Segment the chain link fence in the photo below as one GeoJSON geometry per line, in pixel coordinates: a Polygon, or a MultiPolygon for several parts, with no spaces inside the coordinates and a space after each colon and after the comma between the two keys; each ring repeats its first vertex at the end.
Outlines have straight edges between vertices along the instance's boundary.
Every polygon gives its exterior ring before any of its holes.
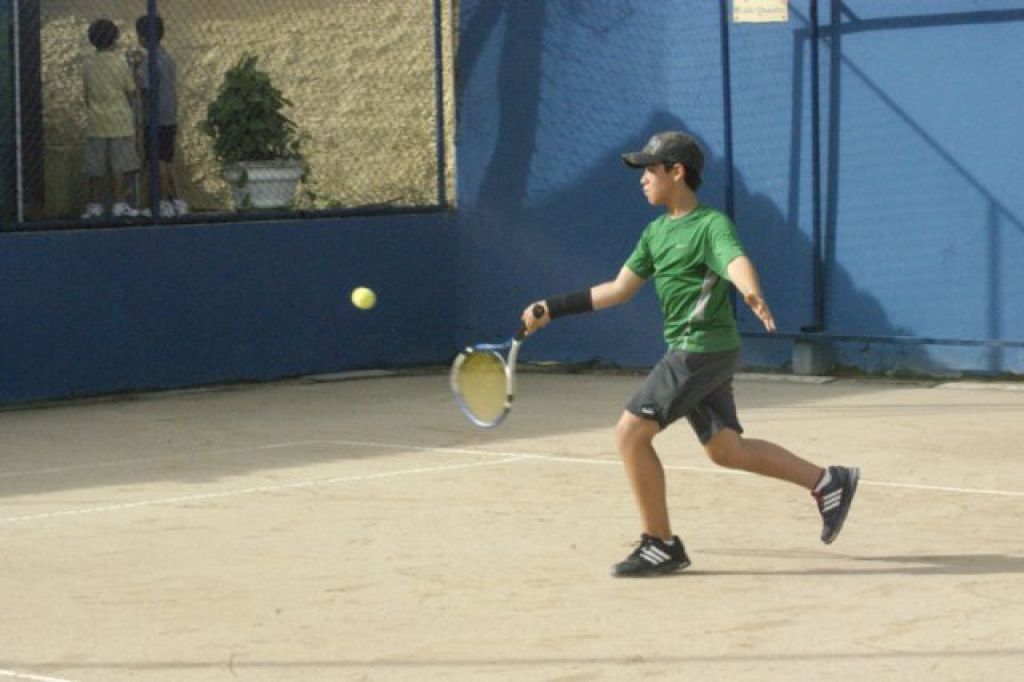
{"type": "Polygon", "coordinates": [[[2,207],[5,229],[76,225],[195,221],[267,216],[258,208],[273,208],[279,213],[326,214],[385,208],[399,210],[443,205],[452,191],[452,74],[454,0],[0,0],[7,44],[0,46],[9,64],[0,80],[5,100],[1,114],[0,171],[6,178],[2,207]],[[284,101],[280,114],[292,122],[300,158],[298,186],[262,203],[256,198],[256,172],[246,168],[227,181],[225,151],[248,147],[224,129],[220,146],[208,121],[213,103],[228,127],[245,121],[250,134],[271,135],[272,121],[254,91],[255,80],[284,101]],[[219,100],[229,72],[236,76],[230,101],[219,100]],[[252,69],[240,78],[236,67],[247,62],[252,69]]]}

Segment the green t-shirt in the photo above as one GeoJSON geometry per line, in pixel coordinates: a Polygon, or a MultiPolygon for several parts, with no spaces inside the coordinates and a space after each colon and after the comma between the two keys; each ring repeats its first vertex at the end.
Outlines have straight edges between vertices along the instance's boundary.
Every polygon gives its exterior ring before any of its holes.
{"type": "Polygon", "coordinates": [[[729,288],[726,268],[731,261],[745,253],[730,219],[720,211],[699,204],[693,211],[679,218],[672,218],[665,214],[651,222],[645,229],[633,252],[624,264],[637,276],[647,280],[653,277],[664,320],[664,337],[670,348],[695,352],[711,352],[733,349],[741,344],[728,294],[729,288]]]}

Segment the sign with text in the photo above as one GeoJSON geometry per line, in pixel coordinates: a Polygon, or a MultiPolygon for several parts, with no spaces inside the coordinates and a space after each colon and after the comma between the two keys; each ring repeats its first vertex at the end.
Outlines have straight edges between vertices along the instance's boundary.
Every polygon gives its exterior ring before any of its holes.
{"type": "Polygon", "coordinates": [[[787,0],[733,0],[733,23],[755,23],[788,22],[788,5],[787,0]]]}

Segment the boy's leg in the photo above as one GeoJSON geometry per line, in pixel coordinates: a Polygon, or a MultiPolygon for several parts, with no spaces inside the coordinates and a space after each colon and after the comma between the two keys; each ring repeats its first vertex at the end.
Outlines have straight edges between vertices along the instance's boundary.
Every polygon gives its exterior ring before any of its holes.
{"type": "Polygon", "coordinates": [[[653,446],[653,439],[662,429],[688,413],[709,393],[728,382],[738,357],[738,350],[706,354],[694,354],[681,351],[669,351],[650,372],[642,385],[629,401],[618,423],[616,431],[618,446],[644,525],[646,534],[667,540],[672,538],[667,508],[665,478],[661,462],[653,446]]]}
{"type": "Polygon", "coordinates": [[[102,138],[90,138],[85,141],[83,171],[87,180],[87,186],[88,196],[83,218],[93,218],[100,217],[103,213],[103,206],[105,202],[105,179],[108,160],[106,141],[102,138]]]}
{"type": "Polygon", "coordinates": [[[640,513],[645,533],[668,541],[672,535],[667,507],[665,477],[661,462],[653,446],[653,440],[660,430],[657,422],[636,416],[625,410],[617,425],[616,432],[618,448],[633,493],[640,513]]]}
{"type": "Polygon", "coordinates": [[[705,451],[713,462],[724,467],[742,470],[791,482],[812,491],[825,470],[801,458],[783,447],[768,441],[743,437],[731,428],[723,428],[705,444],[705,451]]]}
{"type": "Polygon", "coordinates": [[[644,383],[631,398],[618,422],[616,430],[618,448],[640,513],[644,531],[639,545],[632,554],[613,568],[613,574],[620,577],[653,575],[677,571],[691,565],[681,539],[672,534],[667,505],[665,476],[662,464],[653,446],[653,439],[662,429],[688,413],[704,396],[729,379],[739,351],[730,351],[708,354],[694,354],[674,350],[668,352],[651,371],[644,383]]]}
{"type": "Polygon", "coordinates": [[[127,204],[129,198],[126,192],[130,174],[138,172],[140,168],[140,164],[133,137],[120,137],[110,139],[111,163],[114,180],[115,201],[127,204]]]}
{"type": "Polygon", "coordinates": [[[616,430],[619,449],[642,519],[645,530],[638,545],[630,555],[612,567],[612,575],[616,577],[641,577],[673,573],[688,567],[690,562],[681,539],[672,535],[668,516],[664,470],[652,444],[653,438],[661,430],[657,422],[634,415],[627,410],[620,419],[616,430]]]}
{"type": "Polygon", "coordinates": [[[103,217],[104,211],[104,178],[87,177],[87,188],[88,197],[81,216],[84,219],[91,219],[103,217]]]}
{"type": "Polygon", "coordinates": [[[776,444],[768,441],[742,437],[743,428],[738,420],[731,377],[706,395],[686,416],[710,459],[720,466],[742,470],[791,482],[812,491],[822,477],[824,470],[776,444]]]}
{"type": "Polygon", "coordinates": [[[164,125],[159,128],[159,162],[161,205],[161,210],[167,212],[171,215],[186,215],[189,211],[186,203],[180,196],[174,166],[177,130],[177,125],[164,125]]]}
{"type": "Polygon", "coordinates": [[[105,178],[101,177],[88,177],[88,188],[89,202],[102,205],[104,202],[104,198],[105,178]]]}
{"type": "Polygon", "coordinates": [[[161,194],[163,198],[171,200],[178,198],[178,189],[174,174],[173,164],[176,147],[177,125],[160,125],[158,132],[159,143],[158,156],[160,163],[161,194]]]}
{"type": "Polygon", "coordinates": [[[114,202],[126,202],[125,187],[126,185],[125,180],[126,174],[115,172],[112,175],[112,181],[114,202]]]}
{"type": "Polygon", "coordinates": [[[782,447],[768,441],[743,438],[734,429],[724,428],[705,443],[706,452],[715,463],[730,468],[738,469],[795,483],[811,491],[823,520],[821,540],[828,545],[835,540],[843,526],[858,486],[859,468],[852,467],[831,466],[826,470],[810,463],[782,447]]]}
{"type": "Polygon", "coordinates": [[[169,162],[161,160],[159,164],[160,182],[160,194],[161,198],[170,200],[176,197],[176,193],[173,180],[170,164],[169,162]]]}

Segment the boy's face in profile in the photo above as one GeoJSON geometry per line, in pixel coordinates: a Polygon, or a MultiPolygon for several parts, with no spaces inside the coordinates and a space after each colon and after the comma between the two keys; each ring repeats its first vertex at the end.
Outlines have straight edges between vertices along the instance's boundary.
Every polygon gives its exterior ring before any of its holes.
{"type": "Polygon", "coordinates": [[[654,206],[665,205],[677,189],[677,184],[681,177],[681,164],[676,164],[667,170],[662,162],[645,166],[641,179],[642,189],[649,203],[654,206]]]}

